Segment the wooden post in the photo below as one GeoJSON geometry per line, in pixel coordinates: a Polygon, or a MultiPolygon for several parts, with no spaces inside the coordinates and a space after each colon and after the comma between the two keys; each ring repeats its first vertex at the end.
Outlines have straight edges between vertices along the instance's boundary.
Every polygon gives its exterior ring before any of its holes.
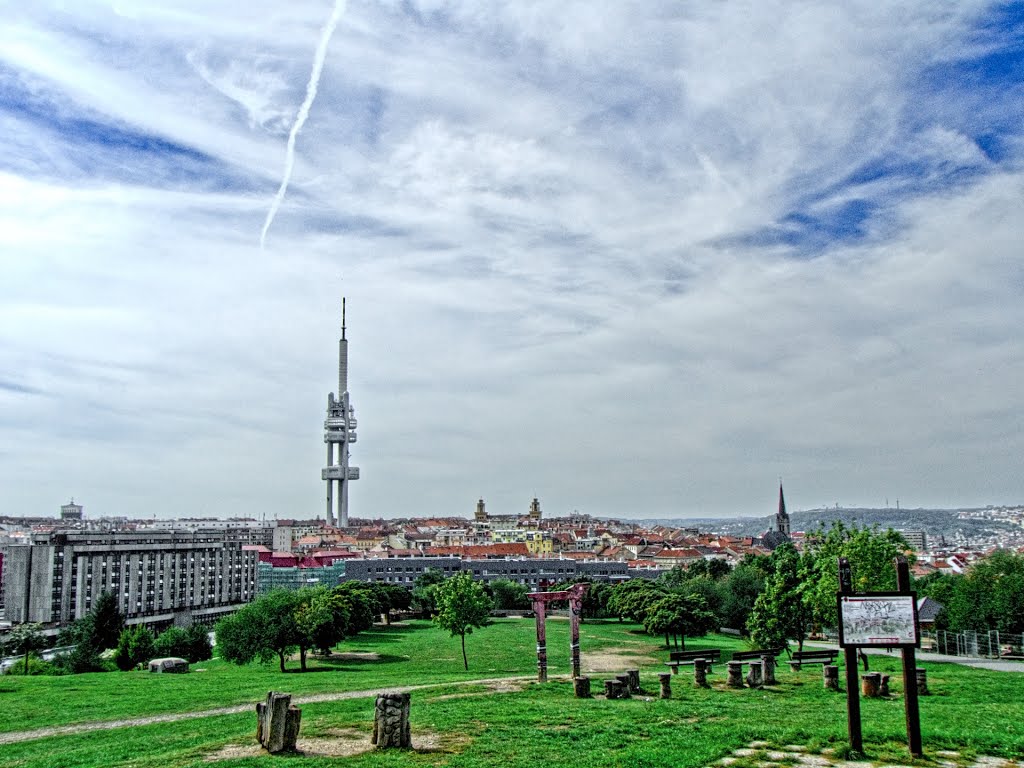
{"type": "Polygon", "coordinates": [[[290,704],[291,694],[268,692],[266,703],[257,703],[257,741],[272,754],[295,750],[297,737],[301,721],[301,710],[290,704]]]}
{"type": "Polygon", "coordinates": [[[660,686],[660,699],[671,699],[671,673],[659,673],[658,675],[660,686]]]}
{"type": "Polygon", "coordinates": [[[536,620],[538,678],[538,682],[547,682],[547,677],[546,625],[545,627],[546,611],[546,604],[544,600],[534,599],[533,604],[536,620]]]}
{"type": "Polygon", "coordinates": [[[630,693],[641,694],[640,677],[639,669],[629,669],[627,672],[630,693]]]}
{"type": "Polygon", "coordinates": [[[763,687],[763,661],[750,661],[748,664],[748,673],[746,679],[747,685],[752,688],[759,688],[763,687]]]}
{"type": "Polygon", "coordinates": [[[620,682],[622,687],[621,698],[631,698],[631,690],[630,677],[627,672],[615,676],[618,681],[620,682]]]}
{"type": "Polygon", "coordinates": [[[590,682],[590,678],[585,676],[579,676],[573,679],[574,691],[576,698],[591,698],[590,682]]]}
{"type": "Polygon", "coordinates": [[[880,682],[878,695],[881,697],[889,697],[890,695],[889,685],[890,677],[889,675],[880,675],[880,682]]]}
{"type": "Polygon", "coordinates": [[[621,681],[617,679],[604,680],[605,695],[608,700],[623,698],[622,694],[623,690],[623,685],[621,681]]]}
{"type": "Polygon", "coordinates": [[[880,687],[881,677],[881,673],[869,673],[861,675],[861,691],[864,696],[870,698],[876,698],[880,695],[879,691],[880,687]]]}
{"type": "MultiPolygon", "coordinates": [[[[915,648],[907,646],[902,649],[903,676],[906,725],[909,751],[913,757],[923,757],[923,749],[921,732],[917,682],[916,677],[916,667],[915,648]]],[[[895,559],[897,574],[897,589],[901,592],[911,593],[911,585],[909,567],[906,557],[900,556],[895,559]]]]}
{"type": "Polygon", "coordinates": [[[763,665],[764,681],[763,679],[764,685],[776,685],[777,681],[775,674],[776,663],[775,658],[771,653],[762,656],[761,658],[763,665]]]}
{"type": "MultiPolygon", "coordinates": [[[[856,648],[847,646],[844,650],[844,663],[846,675],[847,699],[848,734],[851,750],[859,754],[863,754],[863,744],[858,683],[857,654],[856,648]]],[[[839,558],[839,573],[840,593],[853,594],[852,571],[846,558],[839,558]]]]}
{"type": "Polygon", "coordinates": [[[729,661],[727,664],[727,686],[735,688],[744,688],[743,673],[743,665],[742,661],[729,661]]]}
{"type": "Polygon", "coordinates": [[[919,696],[926,696],[930,694],[927,683],[927,674],[925,669],[919,668],[915,670],[916,674],[916,688],[919,696]]]}
{"type": "Polygon", "coordinates": [[[825,690],[839,691],[839,678],[838,673],[839,669],[837,665],[822,665],[823,681],[823,686],[825,690]]]}
{"type": "Polygon", "coordinates": [[[410,693],[386,693],[376,696],[372,740],[377,749],[392,748],[410,749],[412,745],[409,719],[410,709],[410,693]]]}
{"type": "Polygon", "coordinates": [[[696,659],[693,664],[694,672],[694,681],[695,687],[708,688],[707,675],[710,663],[707,659],[696,659]]]}

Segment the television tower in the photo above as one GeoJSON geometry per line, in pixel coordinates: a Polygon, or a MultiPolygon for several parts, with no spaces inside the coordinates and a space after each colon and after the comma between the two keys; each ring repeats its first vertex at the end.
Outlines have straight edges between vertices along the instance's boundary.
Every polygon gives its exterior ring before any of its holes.
{"type": "Polygon", "coordinates": [[[348,481],[359,479],[359,468],[350,465],[349,445],[356,442],[357,436],[355,431],[357,424],[348,390],[347,371],[348,360],[345,318],[345,300],[343,297],[341,336],[339,343],[338,396],[330,392],[327,401],[327,417],[324,423],[324,441],[327,446],[327,465],[322,471],[322,478],[327,484],[326,507],[326,522],[332,526],[337,519],[337,525],[344,528],[348,526],[348,481]],[[335,483],[337,483],[337,518],[335,516],[335,483]],[[335,446],[337,446],[337,463],[335,463],[335,446]]]}

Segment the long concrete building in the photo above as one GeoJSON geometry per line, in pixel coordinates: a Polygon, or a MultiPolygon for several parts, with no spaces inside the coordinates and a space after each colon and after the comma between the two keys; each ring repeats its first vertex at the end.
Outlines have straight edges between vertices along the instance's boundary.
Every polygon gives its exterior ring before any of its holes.
{"type": "Polygon", "coordinates": [[[219,529],[184,531],[66,531],[31,535],[30,543],[6,546],[3,573],[5,619],[13,623],[36,622],[53,626],[66,624],[84,616],[103,590],[113,593],[128,624],[185,625],[195,622],[210,622],[252,600],[256,594],[258,553],[249,547],[249,532],[219,529]]]}

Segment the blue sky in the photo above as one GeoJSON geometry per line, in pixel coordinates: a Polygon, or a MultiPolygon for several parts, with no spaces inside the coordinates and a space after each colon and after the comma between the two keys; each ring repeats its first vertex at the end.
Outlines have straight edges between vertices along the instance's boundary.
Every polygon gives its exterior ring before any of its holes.
{"type": "Polygon", "coordinates": [[[307,517],[322,514],[323,407],[335,380],[341,297],[348,296],[351,395],[360,423],[353,516],[470,515],[479,496],[493,512],[524,512],[535,495],[546,513],[634,517],[768,514],[781,475],[793,509],[828,504],[942,506],[1024,503],[1022,398],[1024,326],[1024,3],[944,2],[548,3],[348,2],[329,42],[315,100],[296,139],[293,175],[261,249],[260,234],[285,169],[285,148],[307,88],[318,42],[335,7],[332,1],[41,2],[8,9],[0,35],[0,440],[0,514],[49,514],[73,495],[91,515],[307,517]]]}

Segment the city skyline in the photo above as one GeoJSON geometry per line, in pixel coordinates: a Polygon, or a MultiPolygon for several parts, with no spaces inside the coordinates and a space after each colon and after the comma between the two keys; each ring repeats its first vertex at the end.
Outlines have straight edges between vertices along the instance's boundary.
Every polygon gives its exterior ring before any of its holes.
{"type": "Polygon", "coordinates": [[[361,422],[351,517],[471,516],[481,496],[493,514],[526,514],[534,496],[551,518],[578,512],[625,519],[771,515],[781,475],[791,510],[830,506],[954,508],[1024,503],[1022,391],[1024,376],[1024,127],[1024,7],[993,3],[767,3],[688,8],[674,3],[503,4],[274,2],[44,2],[9,9],[0,34],[0,118],[8,138],[0,168],[0,515],[51,515],[73,495],[91,516],[309,518],[324,515],[324,394],[335,386],[341,297],[348,297],[349,385],[361,422]]]}

